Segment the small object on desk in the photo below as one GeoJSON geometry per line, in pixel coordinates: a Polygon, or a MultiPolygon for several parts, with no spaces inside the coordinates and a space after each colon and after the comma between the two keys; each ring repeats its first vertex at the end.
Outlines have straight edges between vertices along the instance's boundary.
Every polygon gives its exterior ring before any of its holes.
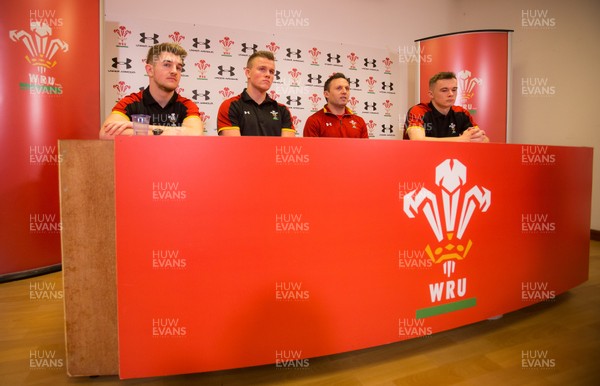
{"type": "Polygon", "coordinates": [[[150,118],[150,115],[139,114],[135,114],[131,116],[134,135],[148,135],[150,118]]]}

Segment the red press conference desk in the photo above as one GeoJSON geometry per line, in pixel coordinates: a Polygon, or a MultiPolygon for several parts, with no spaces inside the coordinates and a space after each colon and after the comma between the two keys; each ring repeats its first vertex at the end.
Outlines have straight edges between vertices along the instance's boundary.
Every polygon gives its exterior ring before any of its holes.
{"type": "Polygon", "coordinates": [[[313,138],[123,137],[114,141],[60,141],[60,179],[68,370],[71,375],[119,374],[123,378],[210,371],[272,363],[276,366],[301,366],[313,357],[354,350],[409,339],[465,325],[547,300],[587,280],[591,199],[592,149],[530,145],[421,143],[417,142],[313,138]]]}

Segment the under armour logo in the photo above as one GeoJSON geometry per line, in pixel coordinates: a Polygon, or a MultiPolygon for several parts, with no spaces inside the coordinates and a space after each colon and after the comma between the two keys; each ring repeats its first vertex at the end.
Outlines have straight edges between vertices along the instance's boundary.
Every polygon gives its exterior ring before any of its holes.
{"type": "Polygon", "coordinates": [[[293,102],[296,106],[300,106],[301,104],[301,97],[299,96],[295,98],[295,99],[290,96],[286,96],[287,101],[287,105],[291,105],[293,102]]]}
{"type": "Polygon", "coordinates": [[[229,75],[230,76],[235,76],[234,69],[235,71],[235,67],[231,66],[227,69],[223,68],[222,64],[217,67],[218,69],[218,73],[221,77],[226,71],[229,75]]]}
{"type": "Polygon", "coordinates": [[[146,36],[146,33],[142,32],[141,34],[140,32],[140,40],[138,40],[142,43],[144,43],[148,40],[151,40],[153,44],[157,44],[160,42],[158,41],[159,35],[157,34],[153,34],[150,36],[146,36]]]}
{"type": "Polygon", "coordinates": [[[114,57],[112,58],[112,62],[113,62],[111,66],[116,69],[119,67],[117,66],[125,66],[126,69],[128,69],[132,68],[131,64],[132,60],[130,58],[126,58],[126,60],[124,61],[118,61],[118,58],[114,57]]]}
{"type": "Polygon", "coordinates": [[[394,86],[393,82],[389,82],[389,85],[386,81],[382,82],[382,85],[381,89],[383,90],[390,89],[388,90],[392,91],[394,90],[393,86],[394,86]]]}
{"type": "Polygon", "coordinates": [[[329,127],[333,126],[332,125],[332,123],[330,122],[326,122],[326,124],[325,125],[329,127]]]}
{"type": "Polygon", "coordinates": [[[274,76],[275,80],[280,80],[280,71],[278,70],[276,70],[274,76]]]}
{"type": "Polygon", "coordinates": [[[258,46],[255,44],[249,45],[246,43],[242,43],[241,46],[242,46],[241,51],[245,53],[250,50],[254,53],[256,53],[258,46]]]}
{"type": "Polygon", "coordinates": [[[393,133],[393,125],[387,125],[383,124],[381,125],[382,129],[382,133],[385,133],[389,131],[389,133],[393,133]]]}
{"type": "Polygon", "coordinates": [[[205,49],[210,49],[210,42],[212,42],[208,39],[203,40],[205,41],[199,41],[198,38],[194,38],[193,41],[194,42],[193,45],[194,48],[198,48],[198,46],[204,46],[205,49]]]}
{"type": "Polygon", "coordinates": [[[364,102],[364,110],[366,111],[373,110],[371,111],[376,111],[376,102],[369,104],[369,102],[364,102]]]}
{"type": "Polygon", "coordinates": [[[348,78],[349,84],[351,87],[353,84],[354,88],[359,88],[359,79],[357,78],[353,80],[350,78],[348,78]]]}
{"type": "Polygon", "coordinates": [[[370,66],[374,68],[376,68],[376,59],[369,60],[368,58],[364,58],[364,67],[368,67],[370,66]]]}
{"type": "Polygon", "coordinates": [[[201,94],[197,91],[199,90],[193,90],[192,93],[193,94],[192,99],[197,100],[201,98],[206,101],[210,100],[209,93],[210,95],[210,91],[209,90],[205,90],[203,94],[201,94]]]}
{"type": "Polygon", "coordinates": [[[328,53],[327,56],[327,62],[330,62],[335,61],[336,63],[340,63],[341,61],[341,57],[339,54],[333,55],[330,53],[328,53]]]}
{"type": "Polygon", "coordinates": [[[315,76],[312,74],[308,74],[308,83],[312,83],[311,84],[316,81],[316,83],[321,84],[322,82],[322,75],[318,74],[319,75],[315,76]]]}
{"type": "Polygon", "coordinates": [[[242,111],[244,112],[244,115],[251,115],[251,112],[246,110],[242,111]]]}
{"type": "Polygon", "coordinates": [[[295,51],[293,51],[289,48],[286,49],[287,53],[286,55],[289,59],[292,55],[295,55],[296,58],[301,58],[301,51],[302,50],[298,49],[295,51]]]}

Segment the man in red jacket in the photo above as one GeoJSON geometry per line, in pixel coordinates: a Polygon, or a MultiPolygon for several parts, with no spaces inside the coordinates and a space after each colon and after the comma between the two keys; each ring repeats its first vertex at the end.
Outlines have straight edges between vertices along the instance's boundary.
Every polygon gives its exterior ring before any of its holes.
{"type": "Polygon", "coordinates": [[[335,73],[325,82],[324,89],[324,93],[327,103],[323,108],[312,115],[307,120],[303,132],[303,137],[336,137],[359,138],[369,138],[365,121],[346,106],[350,97],[350,84],[347,78],[341,73],[335,73]]]}

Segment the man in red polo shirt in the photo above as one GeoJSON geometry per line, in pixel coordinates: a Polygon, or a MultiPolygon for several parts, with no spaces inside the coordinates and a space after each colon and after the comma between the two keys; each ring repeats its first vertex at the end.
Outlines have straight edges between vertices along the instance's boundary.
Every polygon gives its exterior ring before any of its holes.
{"type": "Polygon", "coordinates": [[[359,138],[369,138],[365,121],[346,106],[350,97],[350,84],[347,78],[341,73],[335,73],[325,82],[324,89],[324,95],[327,102],[324,108],[310,116],[307,120],[303,132],[303,137],[336,137],[359,138]]]}

